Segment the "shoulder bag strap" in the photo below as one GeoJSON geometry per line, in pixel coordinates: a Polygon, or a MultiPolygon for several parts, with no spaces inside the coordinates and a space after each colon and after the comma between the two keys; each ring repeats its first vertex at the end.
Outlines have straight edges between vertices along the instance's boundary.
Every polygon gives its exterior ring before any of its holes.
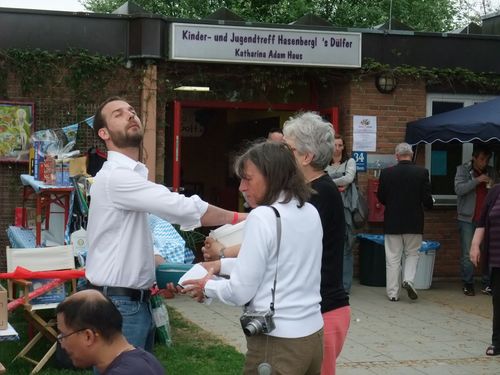
{"type": "MultiPolygon", "coordinates": [[[[273,288],[271,289],[272,295],[272,300],[270,304],[270,309],[273,315],[275,310],[274,307],[275,298],[275,294],[277,279],[278,265],[281,236],[281,218],[278,210],[273,206],[269,206],[274,212],[276,216],[277,241],[276,267],[273,285],[273,288]]],[[[250,301],[244,305],[244,311],[246,311],[248,306],[250,303],[250,301]]]]}
{"type": "Polygon", "coordinates": [[[272,291],[272,301],[270,305],[270,309],[274,315],[274,309],[275,295],[277,279],[278,265],[279,257],[279,253],[281,237],[281,218],[279,212],[274,206],[270,206],[270,207],[274,212],[276,216],[277,239],[277,250],[276,259],[277,257],[276,263],[276,267],[272,291]]]}

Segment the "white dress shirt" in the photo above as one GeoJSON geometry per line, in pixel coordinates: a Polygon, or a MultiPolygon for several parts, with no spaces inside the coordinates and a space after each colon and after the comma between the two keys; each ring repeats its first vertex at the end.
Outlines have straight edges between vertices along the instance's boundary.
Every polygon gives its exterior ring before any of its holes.
{"type": "Polygon", "coordinates": [[[147,180],[148,171],[145,165],[117,152],[109,151],[107,160],[95,177],[90,192],[91,198],[87,231],[89,247],[86,265],[86,277],[92,284],[100,286],[127,287],[137,289],[149,289],[155,281],[155,267],[152,236],[148,222],[148,212],[161,217],[174,224],[180,224],[183,229],[192,229],[201,225],[200,220],[209,206],[197,196],[189,197],[170,192],[166,187],[147,180]]]}
{"type": "MultiPolygon", "coordinates": [[[[279,252],[274,321],[277,328],[269,334],[272,336],[290,338],[304,337],[322,329],[323,321],[320,309],[320,291],[322,248],[322,227],[318,212],[311,204],[307,203],[298,209],[296,199],[286,204],[274,203],[280,214],[282,225],[282,234],[279,252]]],[[[271,294],[276,268],[276,256],[277,242],[276,219],[274,211],[265,205],[252,210],[246,220],[244,238],[237,258],[225,258],[221,260],[221,274],[231,275],[229,280],[209,280],[205,286],[205,294],[209,297],[216,297],[226,304],[242,306],[251,301],[247,309],[262,312],[268,310],[272,299],[271,294]]]]}

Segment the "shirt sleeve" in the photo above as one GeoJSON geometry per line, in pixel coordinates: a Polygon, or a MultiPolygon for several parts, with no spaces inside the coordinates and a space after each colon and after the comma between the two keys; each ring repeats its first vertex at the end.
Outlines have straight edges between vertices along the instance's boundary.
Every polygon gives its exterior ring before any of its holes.
{"type": "Polygon", "coordinates": [[[144,178],[137,173],[127,168],[118,168],[114,169],[106,187],[107,197],[116,208],[141,212],[149,212],[166,220],[171,223],[180,225],[182,230],[190,230],[201,226],[200,218],[204,215],[208,208],[208,203],[201,200],[198,196],[186,197],[183,195],[169,191],[165,186],[154,183],[144,178]]]}
{"type": "MultiPolygon", "coordinates": [[[[205,286],[205,294],[209,297],[216,297],[226,304],[238,306],[242,306],[251,301],[254,297],[264,278],[269,258],[269,249],[276,245],[270,230],[273,226],[270,220],[274,217],[270,211],[269,216],[270,218],[254,215],[254,210],[248,217],[245,226],[245,230],[244,239],[238,256],[234,261],[234,266],[231,272],[231,276],[229,280],[209,280],[205,286]]],[[[221,270],[224,269],[228,260],[224,259],[224,261],[221,265],[221,270]]]]}
{"type": "Polygon", "coordinates": [[[221,263],[220,274],[225,275],[231,275],[232,270],[233,270],[236,263],[236,258],[223,258],[225,259],[221,259],[221,263]]]}
{"type": "Polygon", "coordinates": [[[455,192],[458,196],[462,196],[467,194],[474,190],[478,184],[477,180],[471,177],[469,169],[465,165],[461,165],[457,167],[455,178],[454,181],[454,186],[455,192]]]}
{"type": "Polygon", "coordinates": [[[483,228],[486,226],[487,216],[491,206],[495,204],[496,200],[500,194],[500,185],[497,185],[492,188],[488,193],[485,199],[485,201],[482,207],[478,223],[477,222],[477,227],[483,228]]]}
{"type": "Polygon", "coordinates": [[[333,181],[337,186],[341,186],[348,187],[354,180],[356,176],[356,164],[354,159],[350,157],[345,163],[345,172],[343,176],[338,178],[334,178],[333,181]]]}

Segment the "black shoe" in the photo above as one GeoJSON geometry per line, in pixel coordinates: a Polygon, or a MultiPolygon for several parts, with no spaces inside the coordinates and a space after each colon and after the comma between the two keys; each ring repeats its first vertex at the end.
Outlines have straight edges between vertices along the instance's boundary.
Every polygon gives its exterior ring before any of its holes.
{"type": "Polygon", "coordinates": [[[399,301],[399,298],[393,297],[391,297],[390,300],[391,302],[395,302],[399,301]]]}
{"type": "Polygon", "coordinates": [[[403,288],[407,290],[408,296],[410,299],[415,300],[418,298],[417,292],[416,291],[413,286],[411,282],[405,281],[404,281],[402,285],[403,288]]]}
{"type": "Polygon", "coordinates": [[[465,284],[463,287],[463,291],[464,295],[469,296],[475,296],[475,292],[474,287],[472,284],[465,284]]]}
{"type": "Polygon", "coordinates": [[[491,297],[492,293],[492,290],[490,286],[484,286],[481,290],[482,293],[486,295],[490,295],[491,297]]]}

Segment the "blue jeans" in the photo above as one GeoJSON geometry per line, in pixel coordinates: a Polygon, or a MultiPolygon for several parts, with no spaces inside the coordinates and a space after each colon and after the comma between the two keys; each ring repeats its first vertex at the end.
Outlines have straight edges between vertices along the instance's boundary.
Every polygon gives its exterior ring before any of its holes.
{"type": "MultiPolygon", "coordinates": [[[[464,221],[458,220],[458,225],[460,238],[461,252],[460,264],[461,268],[461,278],[464,284],[474,284],[474,266],[470,260],[470,250],[472,239],[477,225],[473,222],[469,223],[464,221]]],[[[482,283],[483,287],[489,285],[489,274],[482,274],[482,283]]]]}
{"type": "Polygon", "coordinates": [[[152,317],[150,302],[141,302],[132,300],[130,297],[122,296],[109,296],[109,297],[118,309],[123,317],[123,324],[122,333],[133,346],[142,348],[147,351],[152,352],[154,341],[154,323],[152,317]]]}
{"type": "Polygon", "coordinates": [[[476,227],[475,223],[471,223],[459,220],[458,221],[458,226],[460,238],[461,252],[460,265],[461,279],[464,284],[473,284],[474,268],[473,264],[470,260],[470,249],[473,236],[476,227]]]}

